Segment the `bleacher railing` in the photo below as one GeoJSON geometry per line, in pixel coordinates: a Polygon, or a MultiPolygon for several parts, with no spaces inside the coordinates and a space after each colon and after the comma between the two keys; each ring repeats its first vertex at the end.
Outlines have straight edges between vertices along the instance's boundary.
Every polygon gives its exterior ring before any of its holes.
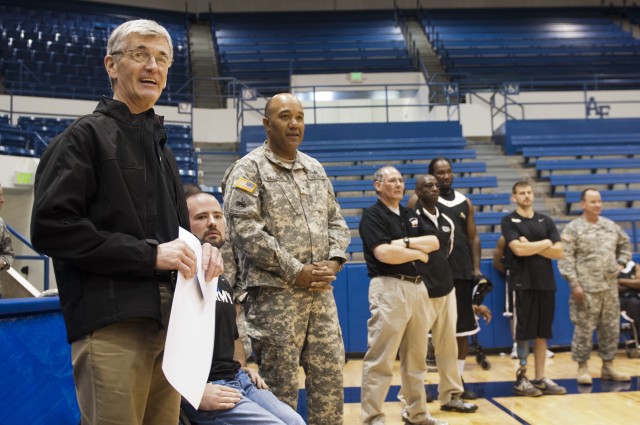
{"type": "Polygon", "coordinates": [[[7,227],[9,231],[14,237],[28,248],[36,254],[34,255],[16,255],[15,259],[19,260],[42,261],[43,263],[43,290],[45,291],[49,289],[50,274],[49,261],[49,257],[45,255],[41,254],[36,251],[31,243],[22,235],[14,229],[14,228],[7,224],[7,227]]]}
{"type": "MultiPolygon", "coordinates": [[[[459,121],[460,117],[459,111],[458,88],[457,83],[439,83],[434,82],[426,84],[381,84],[337,85],[292,86],[292,92],[302,100],[305,105],[306,115],[312,117],[313,123],[324,123],[320,115],[324,111],[338,112],[342,111],[369,110],[373,112],[384,110],[384,119],[375,121],[389,122],[430,120],[435,121],[459,121]],[[443,107],[447,110],[444,115],[433,114],[433,109],[437,107],[443,107]],[[436,98],[444,99],[444,103],[436,102],[436,98]],[[413,117],[407,118],[407,112],[411,113],[413,117]]],[[[353,122],[362,122],[356,117],[353,122]]],[[[350,122],[343,113],[340,118],[345,118],[350,122]]]]}
{"type": "Polygon", "coordinates": [[[619,112],[615,115],[627,118],[640,118],[640,79],[630,80],[631,79],[595,78],[587,80],[531,81],[514,81],[504,82],[500,88],[494,91],[490,97],[491,111],[491,123],[493,132],[507,120],[523,120],[537,118],[536,112],[544,109],[555,108],[563,108],[571,113],[573,117],[582,115],[586,119],[603,119],[609,116],[613,107],[619,112]],[[580,93],[580,96],[549,96],[543,100],[536,100],[526,97],[526,93],[546,91],[553,92],[561,91],[565,93],[571,92],[580,93]]]}

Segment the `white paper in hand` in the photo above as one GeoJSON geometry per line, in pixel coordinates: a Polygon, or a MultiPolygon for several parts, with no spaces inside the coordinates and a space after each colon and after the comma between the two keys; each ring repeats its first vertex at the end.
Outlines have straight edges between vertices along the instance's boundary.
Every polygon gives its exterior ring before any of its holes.
{"type": "Polygon", "coordinates": [[[197,258],[197,276],[191,279],[187,279],[179,272],[170,316],[162,368],[168,381],[193,407],[197,409],[201,401],[209,374],[212,360],[214,341],[216,293],[218,279],[214,278],[211,282],[205,283],[202,267],[202,248],[199,240],[189,232],[180,227],[179,232],[179,238],[187,243],[195,251],[197,258]]]}

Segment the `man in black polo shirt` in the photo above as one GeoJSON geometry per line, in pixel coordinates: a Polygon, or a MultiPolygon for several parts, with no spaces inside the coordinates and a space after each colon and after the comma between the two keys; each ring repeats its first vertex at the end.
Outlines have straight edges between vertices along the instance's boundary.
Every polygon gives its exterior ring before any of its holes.
{"type": "Polygon", "coordinates": [[[426,271],[425,264],[429,259],[428,253],[439,249],[438,240],[419,219],[415,212],[400,205],[404,192],[404,181],[397,169],[386,165],[374,174],[374,186],[379,199],[377,203],[364,211],[359,228],[360,235],[363,241],[364,254],[370,278],[369,297],[371,317],[368,321],[368,348],[363,361],[363,371],[361,401],[361,419],[364,424],[384,424],[385,418],[382,407],[392,379],[393,364],[398,351],[401,365],[401,379],[405,404],[402,414],[404,422],[409,424],[442,425],[443,422],[431,417],[427,411],[425,384],[427,341],[425,334],[428,328],[428,311],[429,295],[421,277],[426,271]]]}
{"type": "MultiPolygon", "coordinates": [[[[449,259],[449,263],[453,273],[457,307],[457,324],[456,328],[458,349],[458,367],[461,377],[464,371],[465,360],[469,350],[469,337],[478,333],[480,329],[474,314],[473,301],[473,289],[475,282],[481,278],[480,263],[481,254],[480,243],[475,223],[473,202],[467,197],[453,188],[454,177],[450,160],[443,157],[436,157],[428,164],[428,173],[432,175],[437,179],[440,191],[439,210],[451,218],[455,224],[454,247],[449,259]]],[[[462,399],[477,399],[476,393],[466,388],[462,395],[462,399]]],[[[408,203],[409,208],[417,207],[417,197],[413,196],[408,203]]]]}
{"type": "Polygon", "coordinates": [[[552,337],[552,327],[555,305],[555,293],[556,289],[551,259],[563,258],[563,248],[558,231],[551,218],[533,210],[534,195],[531,185],[525,181],[520,181],[514,184],[512,191],[512,199],[517,205],[516,210],[502,219],[501,228],[506,244],[505,254],[510,258],[507,278],[515,293],[515,333],[520,367],[517,372],[514,394],[524,396],[556,395],[565,394],[567,390],[544,376],[547,345],[546,340],[552,337]],[[525,376],[530,340],[534,340],[535,380],[530,382],[525,376]]]}
{"type": "Polygon", "coordinates": [[[438,388],[441,410],[471,413],[477,411],[477,405],[465,402],[460,398],[464,390],[457,364],[458,349],[456,339],[457,310],[453,279],[453,274],[448,262],[448,257],[453,249],[455,225],[450,218],[438,210],[439,189],[436,178],[432,175],[417,177],[415,192],[420,202],[421,208],[416,210],[421,220],[438,237],[440,248],[430,254],[430,259],[426,265],[427,273],[423,277],[429,293],[429,325],[436,350],[435,354],[440,379],[438,388]]]}

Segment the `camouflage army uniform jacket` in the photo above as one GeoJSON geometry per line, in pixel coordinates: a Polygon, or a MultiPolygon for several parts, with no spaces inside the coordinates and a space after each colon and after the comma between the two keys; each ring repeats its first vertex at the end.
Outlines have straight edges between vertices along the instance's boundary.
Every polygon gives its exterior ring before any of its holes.
{"type": "Polygon", "coordinates": [[[321,164],[306,154],[298,152],[295,161],[289,162],[277,157],[265,143],[236,162],[222,181],[225,189],[224,207],[230,238],[238,252],[238,270],[242,275],[242,281],[248,287],[266,286],[282,288],[293,285],[304,264],[336,258],[346,260],[345,252],[350,241],[350,232],[340,212],[332,187],[321,164]]]}
{"type": "Polygon", "coordinates": [[[2,218],[0,218],[0,258],[2,258],[6,264],[4,267],[0,268],[0,271],[6,270],[10,268],[13,261],[15,257],[14,252],[12,248],[11,237],[9,231],[2,218]]]}
{"type": "Polygon", "coordinates": [[[598,292],[617,288],[616,282],[620,264],[625,264],[631,259],[631,247],[628,236],[622,228],[612,221],[604,217],[599,217],[598,223],[589,223],[582,215],[568,224],[564,229],[561,236],[564,248],[564,258],[558,261],[558,268],[563,277],[568,281],[570,286],[573,287],[579,284],[585,292],[598,292]]]}

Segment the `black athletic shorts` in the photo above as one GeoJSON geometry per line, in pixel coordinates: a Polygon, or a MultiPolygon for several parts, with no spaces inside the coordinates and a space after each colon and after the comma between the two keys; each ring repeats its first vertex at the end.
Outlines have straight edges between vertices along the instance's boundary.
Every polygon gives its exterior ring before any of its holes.
{"type": "Polygon", "coordinates": [[[480,330],[473,311],[472,302],[473,280],[463,280],[455,279],[454,284],[456,293],[457,309],[457,316],[456,336],[464,336],[476,334],[480,330]]]}
{"type": "Polygon", "coordinates": [[[516,291],[515,315],[516,341],[531,340],[537,338],[552,339],[552,326],[555,308],[555,291],[523,290],[516,291]]]}

